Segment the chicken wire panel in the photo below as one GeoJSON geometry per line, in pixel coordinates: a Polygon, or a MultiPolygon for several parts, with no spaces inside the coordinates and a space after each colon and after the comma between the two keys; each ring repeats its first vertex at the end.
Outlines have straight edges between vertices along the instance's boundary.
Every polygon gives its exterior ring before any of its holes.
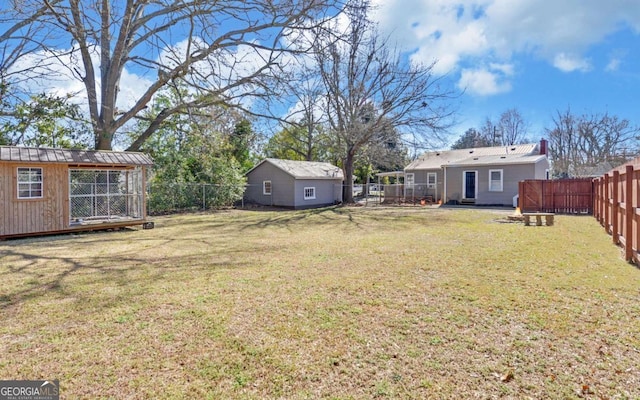
{"type": "Polygon", "coordinates": [[[79,222],[85,219],[140,218],[142,217],[142,170],[138,168],[134,170],[71,170],[69,175],[70,193],[70,217],[72,222],[79,222]]]}

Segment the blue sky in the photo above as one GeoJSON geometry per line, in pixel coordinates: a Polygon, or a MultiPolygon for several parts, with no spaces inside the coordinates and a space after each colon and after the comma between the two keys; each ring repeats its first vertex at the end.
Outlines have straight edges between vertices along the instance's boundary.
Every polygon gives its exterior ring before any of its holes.
{"type": "Polygon", "coordinates": [[[544,135],[544,127],[551,127],[554,114],[570,107],[574,114],[608,113],[630,120],[635,126],[640,124],[636,100],[640,97],[640,4],[635,0],[462,0],[374,0],[374,18],[383,30],[410,52],[412,61],[426,63],[438,60],[434,72],[446,75],[458,90],[465,90],[458,100],[458,124],[451,129],[455,138],[471,127],[479,128],[487,117],[497,120],[501,113],[510,108],[517,108],[530,126],[530,137],[535,141],[544,135]]]}
{"type": "MultiPolygon", "coordinates": [[[[452,87],[464,94],[454,101],[457,112],[457,124],[451,128],[450,144],[471,127],[480,128],[487,117],[495,121],[507,109],[516,108],[528,123],[530,140],[536,141],[545,135],[544,128],[552,128],[552,117],[570,107],[574,114],[601,114],[606,112],[631,121],[635,125],[640,125],[637,100],[640,95],[640,2],[633,0],[371,0],[374,10],[372,19],[379,23],[380,29],[403,48],[412,62],[430,64],[437,59],[433,72],[448,79],[452,87]]],[[[121,81],[120,102],[124,108],[135,102],[158,74],[154,69],[148,76],[125,68],[121,81]]],[[[65,77],[69,72],[65,66],[59,65],[60,77],[46,81],[33,81],[39,90],[49,87],[56,93],[83,92],[82,82],[65,77]]],[[[21,61],[21,68],[37,65],[42,54],[34,54],[21,61]]],[[[238,50],[238,54],[248,61],[258,60],[257,55],[238,50]]]]}

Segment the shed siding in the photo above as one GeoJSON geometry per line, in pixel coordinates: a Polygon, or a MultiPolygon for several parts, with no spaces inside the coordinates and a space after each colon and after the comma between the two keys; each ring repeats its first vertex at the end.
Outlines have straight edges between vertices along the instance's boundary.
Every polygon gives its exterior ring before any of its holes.
{"type": "Polygon", "coordinates": [[[294,178],[290,175],[269,163],[263,163],[257,168],[250,172],[248,176],[249,187],[245,193],[245,197],[250,201],[263,205],[268,205],[288,207],[294,207],[294,178]],[[264,195],[262,185],[263,181],[271,181],[272,191],[272,195],[264,195]]]}
{"type": "Polygon", "coordinates": [[[296,179],[292,176],[279,168],[268,162],[264,162],[248,173],[247,178],[249,184],[245,192],[245,198],[250,201],[263,205],[270,205],[282,207],[305,208],[316,207],[324,205],[333,204],[342,200],[341,185],[342,179],[296,179]],[[315,187],[316,198],[304,200],[304,187],[315,187]],[[263,181],[271,181],[271,195],[263,195],[263,181]]]}
{"type": "Polygon", "coordinates": [[[307,180],[301,179],[295,181],[295,208],[308,208],[334,204],[342,198],[337,194],[341,192],[341,180],[307,180]],[[304,200],[304,187],[315,187],[315,199],[304,200]]]}
{"type": "Polygon", "coordinates": [[[2,207],[2,214],[0,218],[0,235],[12,235],[37,232],[59,231],[68,228],[68,178],[66,165],[57,164],[5,163],[0,163],[0,207],[2,207]],[[42,168],[43,174],[43,197],[39,199],[17,199],[17,167],[35,167],[42,168]]]}

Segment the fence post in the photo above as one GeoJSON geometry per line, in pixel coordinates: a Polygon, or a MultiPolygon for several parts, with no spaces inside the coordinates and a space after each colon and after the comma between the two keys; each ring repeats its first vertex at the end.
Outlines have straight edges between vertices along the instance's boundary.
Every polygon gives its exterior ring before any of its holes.
{"type": "Polygon", "coordinates": [[[603,208],[602,193],[602,184],[604,178],[600,177],[593,181],[593,200],[592,198],[593,203],[594,215],[596,215],[596,218],[599,223],[602,224],[602,212],[603,208]]]}
{"type": "Polygon", "coordinates": [[[619,227],[619,170],[615,170],[613,173],[613,196],[611,217],[612,219],[612,235],[613,243],[617,245],[619,241],[620,232],[619,227]]]}
{"type": "Polygon", "coordinates": [[[604,177],[604,182],[603,199],[602,199],[604,207],[603,213],[604,219],[604,226],[607,233],[610,233],[610,191],[609,187],[610,179],[608,172],[604,177]]]}
{"type": "Polygon", "coordinates": [[[523,194],[524,186],[524,181],[519,181],[518,184],[518,202],[517,207],[521,212],[525,212],[523,208],[523,198],[524,192],[523,194]]]}
{"type": "Polygon", "coordinates": [[[625,188],[625,197],[624,201],[625,207],[625,227],[624,231],[625,251],[625,259],[628,261],[632,261],[633,255],[633,216],[634,212],[633,201],[633,173],[634,169],[633,165],[626,165],[625,188]]]}

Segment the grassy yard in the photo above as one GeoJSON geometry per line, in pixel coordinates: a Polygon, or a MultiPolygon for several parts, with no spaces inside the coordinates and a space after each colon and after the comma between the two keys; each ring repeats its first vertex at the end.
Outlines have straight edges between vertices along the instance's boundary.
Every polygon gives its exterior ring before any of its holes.
{"type": "Polygon", "coordinates": [[[135,230],[0,241],[0,379],[60,379],[61,398],[292,399],[559,398],[640,399],[640,270],[624,262],[604,231],[592,217],[557,216],[554,227],[524,227],[522,223],[504,223],[505,211],[421,208],[334,208],[308,211],[232,211],[155,218],[155,230],[135,230]]]}

